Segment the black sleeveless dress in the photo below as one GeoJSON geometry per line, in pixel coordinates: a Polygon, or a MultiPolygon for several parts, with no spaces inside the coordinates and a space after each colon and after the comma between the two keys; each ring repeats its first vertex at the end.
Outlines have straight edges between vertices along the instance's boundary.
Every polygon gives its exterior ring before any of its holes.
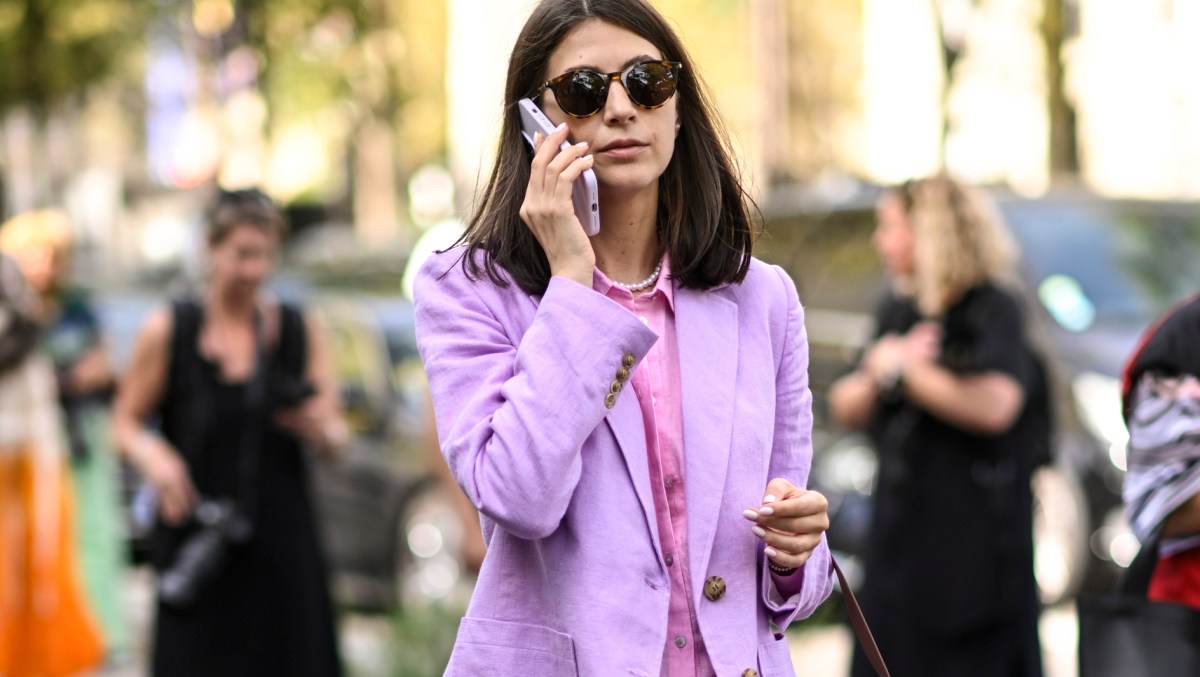
{"type": "MultiPolygon", "coordinates": [[[[340,674],[334,619],[309,491],[306,465],[299,440],[266,419],[263,423],[255,492],[257,508],[254,534],[250,542],[232,547],[227,561],[193,606],[182,609],[158,603],[152,664],[154,674],[161,677],[265,675],[324,676],[340,674]]],[[[183,455],[197,490],[204,497],[238,497],[240,493],[243,429],[249,419],[245,398],[246,384],[221,381],[217,367],[197,353],[203,308],[193,301],[173,305],[174,332],[167,388],[162,413],[162,433],[183,455]]],[[[302,376],[305,363],[306,326],[301,312],[294,307],[282,306],[278,344],[269,350],[269,383],[285,375],[302,376]]],[[[154,533],[152,560],[158,572],[169,566],[194,526],[171,527],[159,522],[154,533]]]]}

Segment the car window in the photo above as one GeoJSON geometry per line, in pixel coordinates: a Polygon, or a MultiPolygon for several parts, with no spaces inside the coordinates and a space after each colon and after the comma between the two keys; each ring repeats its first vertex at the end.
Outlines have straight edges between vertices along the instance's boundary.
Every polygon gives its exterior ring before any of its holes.
{"type": "Polygon", "coordinates": [[[1170,203],[1099,201],[1040,201],[1012,202],[1001,207],[1021,247],[1026,277],[1051,315],[1068,330],[1083,331],[1100,322],[1145,324],[1173,301],[1200,287],[1200,229],[1200,212],[1193,207],[1170,203]]]}

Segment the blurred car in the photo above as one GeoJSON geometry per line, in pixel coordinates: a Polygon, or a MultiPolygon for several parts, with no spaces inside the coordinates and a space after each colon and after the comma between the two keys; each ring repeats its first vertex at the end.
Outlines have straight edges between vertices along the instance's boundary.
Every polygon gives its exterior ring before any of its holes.
{"type": "MultiPolygon", "coordinates": [[[[1057,426],[1053,464],[1040,469],[1034,478],[1036,573],[1043,601],[1050,605],[1070,598],[1081,590],[1109,590],[1121,568],[1127,565],[1139,547],[1122,519],[1120,495],[1128,436],[1121,416],[1119,374],[1142,329],[1169,304],[1200,286],[1200,208],[1186,203],[1106,199],[1085,193],[1056,193],[1029,199],[996,190],[992,195],[1022,249],[1019,286],[1026,303],[1030,334],[1050,366],[1057,426]]],[[[831,505],[830,543],[855,573],[865,548],[877,462],[875,449],[864,435],[838,429],[830,423],[826,396],[831,383],[850,368],[872,331],[872,312],[887,283],[870,240],[878,189],[865,189],[846,200],[799,208],[781,201],[765,205],[768,231],[761,256],[786,268],[796,281],[804,308],[811,353],[810,374],[815,413],[813,486],[828,494],[831,505]]]]}
{"type": "MultiPolygon", "coordinates": [[[[344,457],[335,462],[313,458],[313,489],[321,535],[328,559],[334,596],[340,605],[362,611],[390,611],[401,605],[441,599],[469,584],[469,576],[460,563],[459,552],[467,531],[431,464],[441,459],[425,448],[430,415],[423,370],[416,350],[411,303],[399,297],[349,290],[321,290],[302,278],[282,274],[275,289],[282,297],[299,300],[320,313],[326,331],[347,419],[354,433],[344,457]]],[[[118,374],[128,363],[136,334],[147,314],[167,301],[145,291],[97,294],[96,304],[118,374]]],[[[126,465],[126,495],[129,517],[129,536],[136,560],[145,556],[145,540],[154,516],[153,500],[134,472],[126,465]]]]}

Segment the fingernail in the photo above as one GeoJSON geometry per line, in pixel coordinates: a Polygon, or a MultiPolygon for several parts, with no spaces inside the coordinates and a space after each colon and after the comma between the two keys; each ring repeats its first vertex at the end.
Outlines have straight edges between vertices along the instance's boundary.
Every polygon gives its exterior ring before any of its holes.
{"type": "Polygon", "coordinates": [[[769,546],[764,549],[764,553],[769,557],[773,559],[778,556],[779,552],[769,546]]]}
{"type": "Polygon", "coordinates": [[[588,146],[588,142],[584,141],[581,141],[576,144],[577,149],[578,148],[585,148],[588,146]]]}
{"type": "Polygon", "coordinates": [[[760,527],[756,526],[752,528],[752,532],[756,535],[760,537],[765,537],[766,531],[760,527]]]}
{"type": "Polygon", "coordinates": [[[533,139],[534,139],[534,143],[535,145],[540,142],[540,141],[542,137],[541,133],[539,131],[535,131],[533,139]]]}
{"type": "Polygon", "coordinates": [[[759,512],[752,510],[748,509],[743,511],[743,516],[747,519],[751,521],[756,521],[759,516],[759,512]]]}
{"type": "Polygon", "coordinates": [[[566,122],[561,122],[555,129],[555,131],[560,131],[566,128],[567,125],[566,122]]]}
{"type": "Polygon", "coordinates": [[[773,515],[775,511],[771,506],[765,506],[759,509],[758,514],[762,516],[769,516],[773,515]]]}
{"type": "Polygon", "coordinates": [[[583,160],[592,160],[593,156],[591,154],[580,157],[583,160]]]}
{"type": "Polygon", "coordinates": [[[764,497],[763,502],[764,504],[768,503],[772,503],[776,501],[777,500],[775,496],[770,494],[769,494],[764,497]]]}

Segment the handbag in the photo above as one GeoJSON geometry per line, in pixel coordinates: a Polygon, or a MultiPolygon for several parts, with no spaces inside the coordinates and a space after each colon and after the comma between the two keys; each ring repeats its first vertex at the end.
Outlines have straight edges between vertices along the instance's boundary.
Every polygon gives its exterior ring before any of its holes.
{"type": "Polygon", "coordinates": [[[1174,677],[1182,675],[1200,675],[1200,612],[1186,605],[1148,600],[1147,590],[1158,559],[1159,534],[1156,533],[1142,548],[1119,582],[1114,594],[1081,596],[1077,604],[1079,623],[1079,677],[1174,677]]]}

